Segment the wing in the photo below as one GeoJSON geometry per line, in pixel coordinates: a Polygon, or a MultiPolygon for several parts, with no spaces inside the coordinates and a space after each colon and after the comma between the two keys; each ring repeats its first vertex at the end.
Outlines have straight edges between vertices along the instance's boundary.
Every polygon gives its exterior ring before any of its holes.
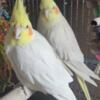
{"type": "Polygon", "coordinates": [[[39,89],[45,93],[45,92],[51,94],[60,100],[67,100],[65,99],[71,100],[69,99],[75,100],[75,97],[72,91],[69,86],[69,83],[72,82],[72,78],[71,77],[65,69],[63,64],[58,58],[54,52],[51,47],[47,42],[42,36],[38,34],[37,39],[33,41],[35,42],[31,44],[34,45],[32,49],[33,54],[37,55],[31,60],[34,62],[34,66],[36,66],[35,71],[35,75],[33,75],[35,81],[37,85],[37,87],[41,87],[39,89]],[[59,99],[59,98],[63,98],[64,99],[59,99]]]}
{"type": "Polygon", "coordinates": [[[61,58],[67,60],[75,60],[75,59],[79,61],[82,61],[83,63],[84,59],[83,55],[80,49],[77,41],[73,32],[71,28],[63,16],[62,16],[58,19],[61,19],[55,23],[56,24],[51,25],[50,29],[48,29],[48,33],[45,33],[48,35],[45,35],[47,39],[52,45],[55,49],[58,54],[58,56],[59,54],[61,58]]]}
{"type": "Polygon", "coordinates": [[[72,29],[65,18],[64,19],[63,15],[60,15],[57,21],[50,23],[46,20],[43,18],[42,13],[40,18],[39,16],[38,23],[38,31],[42,33],[52,45],[56,51],[60,56],[61,58],[66,60],[69,59],[74,60],[72,59],[77,59],[78,61],[82,61],[82,62],[84,61],[84,57],[80,49],[77,41],[73,31],[72,29]]]}

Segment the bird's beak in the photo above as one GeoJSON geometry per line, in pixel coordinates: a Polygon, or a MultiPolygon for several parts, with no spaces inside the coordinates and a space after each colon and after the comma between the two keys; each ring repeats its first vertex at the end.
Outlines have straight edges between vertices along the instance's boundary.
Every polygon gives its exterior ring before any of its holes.
{"type": "Polygon", "coordinates": [[[19,40],[21,36],[21,31],[20,27],[16,26],[14,28],[14,38],[17,40],[19,40]]]}
{"type": "Polygon", "coordinates": [[[45,11],[44,9],[44,13],[47,18],[49,15],[49,11],[46,9],[45,11]]]}

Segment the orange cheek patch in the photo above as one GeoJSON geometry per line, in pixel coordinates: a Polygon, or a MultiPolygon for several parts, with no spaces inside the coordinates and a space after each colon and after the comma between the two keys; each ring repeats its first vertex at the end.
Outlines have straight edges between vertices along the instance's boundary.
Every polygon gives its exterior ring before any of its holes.
{"type": "Polygon", "coordinates": [[[33,27],[29,26],[29,34],[31,37],[32,33],[32,28],[33,27]]]}
{"type": "Polygon", "coordinates": [[[55,11],[57,15],[60,11],[58,7],[56,6],[52,8],[55,10],[55,11]]]}

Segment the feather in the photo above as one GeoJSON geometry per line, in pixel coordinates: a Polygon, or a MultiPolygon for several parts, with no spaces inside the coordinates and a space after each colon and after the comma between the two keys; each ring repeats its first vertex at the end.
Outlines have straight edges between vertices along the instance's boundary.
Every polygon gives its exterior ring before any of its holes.
{"type": "Polygon", "coordinates": [[[87,100],[91,100],[90,94],[88,90],[88,88],[85,81],[81,78],[78,76],[77,75],[77,79],[79,83],[80,84],[83,91],[87,100]]]}

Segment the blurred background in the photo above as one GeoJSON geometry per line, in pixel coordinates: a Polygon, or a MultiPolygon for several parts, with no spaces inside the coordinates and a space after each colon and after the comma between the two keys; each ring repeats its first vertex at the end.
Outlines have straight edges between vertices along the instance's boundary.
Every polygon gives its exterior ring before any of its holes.
{"type": "MultiPolygon", "coordinates": [[[[99,62],[96,58],[95,56],[98,54],[100,54],[99,52],[100,48],[100,41],[97,39],[96,32],[94,32],[94,28],[91,24],[91,21],[95,18],[100,16],[100,0],[55,0],[56,4],[57,3],[61,10],[63,14],[66,18],[73,29],[75,33],[77,39],[79,43],[80,47],[83,52],[85,56],[85,61],[88,66],[93,70],[95,70],[96,66],[99,62]]],[[[13,71],[12,70],[11,66],[5,55],[3,48],[3,44],[4,38],[7,33],[7,31],[9,27],[9,22],[14,4],[15,0],[0,0],[0,96],[2,96],[7,93],[12,89],[15,87],[18,82],[16,77],[13,71]]],[[[39,12],[39,6],[40,0],[24,0],[26,6],[27,12],[29,15],[34,28],[36,29],[37,20],[39,12]]],[[[100,82],[97,82],[99,86],[98,88],[93,87],[87,83],[89,87],[90,93],[92,97],[93,100],[100,100],[100,82]]],[[[74,82],[71,86],[73,90],[78,98],[78,100],[86,100],[77,82],[74,82]]],[[[50,96],[44,97],[41,93],[37,93],[33,98],[35,98],[39,97],[38,99],[33,99],[35,100],[42,100],[40,99],[41,97],[45,99],[41,99],[44,100],[55,100],[50,96]]]]}

